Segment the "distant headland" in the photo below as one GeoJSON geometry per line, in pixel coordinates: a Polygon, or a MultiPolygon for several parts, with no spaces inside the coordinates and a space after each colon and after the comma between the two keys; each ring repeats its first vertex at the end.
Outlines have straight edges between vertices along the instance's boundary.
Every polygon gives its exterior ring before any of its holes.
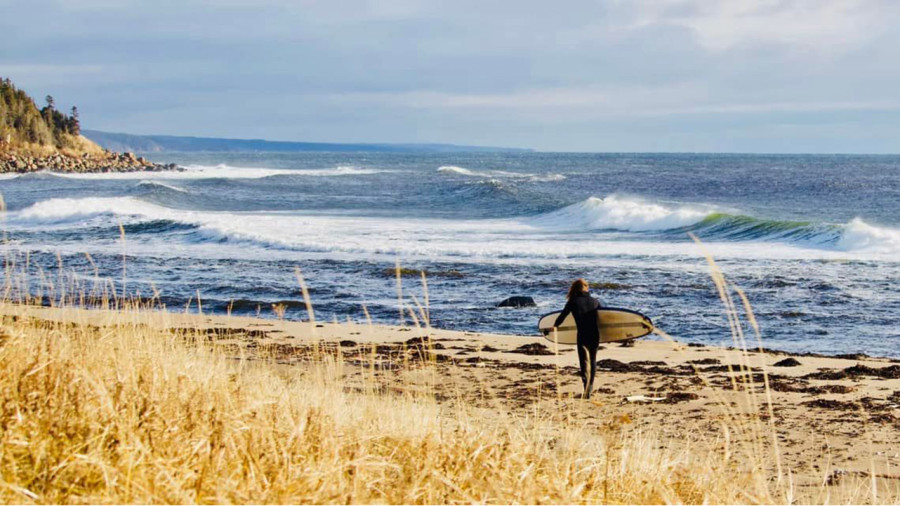
{"type": "Polygon", "coordinates": [[[492,152],[502,153],[533,152],[531,149],[429,143],[425,144],[407,143],[400,144],[378,143],[329,143],[278,141],[255,139],[210,138],[204,137],[157,135],[136,135],[121,133],[113,133],[91,130],[82,130],[83,135],[108,150],[150,153],[157,152],[375,152],[398,153],[450,153],[473,152],[485,153],[492,152]]]}
{"type": "Polygon", "coordinates": [[[129,152],[119,153],[104,149],[82,135],[77,107],[73,106],[68,114],[57,110],[53,96],[47,95],[45,107],[39,109],[33,99],[23,90],[18,89],[9,79],[0,79],[0,173],[16,172],[20,173],[47,170],[66,172],[116,172],[146,170],[170,170],[178,168],[173,164],[160,165],[129,152]]]}

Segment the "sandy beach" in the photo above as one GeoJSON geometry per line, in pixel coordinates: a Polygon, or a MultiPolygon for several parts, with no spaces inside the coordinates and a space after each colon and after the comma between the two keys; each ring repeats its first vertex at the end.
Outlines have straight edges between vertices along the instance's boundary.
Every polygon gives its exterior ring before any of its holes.
{"type": "MultiPolygon", "coordinates": [[[[540,413],[563,414],[589,430],[614,427],[622,431],[653,432],[663,435],[668,445],[711,445],[726,453],[760,435],[749,428],[754,425],[770,436],[758,449],[761,459],[781,468],[797,487],[819,487],[853,479],[869,480],[873,474],[889,489],[897,489],[900,475],[900,361],[861,356],[837,358],[766,351],[743,353],[739,350],[670,342],[639,340],[630,347],[606,343],[599,354],[595,394],[590,401],[581,400],[575,353],[572,346],[562,346],[554,353],[553,345],[542,338],[351,323],[316,323],[194,314],[158,313],[148,319],[146,314],[134,313],[135,322],[159,326],[164,331],[195,333],[230,357],[275,368],[280,375],[291,377],[312,361],[334,356],[346,391],[363,391],[375,381],[383,394],[432,394],[440,406],[450,409],[459,403],[482,411],[486,416],[519,418],[540,413]],[[728,428],[736,418],[749,421],[737,430],[728,428]],[[771,395],[772,419],[766,395],[771,395]]],[[[122,312],[1,305],[0,314],[101,327],[123,324],[122,312]]]]}

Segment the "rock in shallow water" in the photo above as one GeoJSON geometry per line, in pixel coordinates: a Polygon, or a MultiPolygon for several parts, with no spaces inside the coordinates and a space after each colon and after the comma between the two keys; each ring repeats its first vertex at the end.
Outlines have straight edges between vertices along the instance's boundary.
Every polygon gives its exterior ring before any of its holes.
{"type": "Polygon", "coordinates": [[[506,299],[499,303],[497,307],[536,307],[536,304],[533,298],[529,296],[514,296],[506,299]]]}

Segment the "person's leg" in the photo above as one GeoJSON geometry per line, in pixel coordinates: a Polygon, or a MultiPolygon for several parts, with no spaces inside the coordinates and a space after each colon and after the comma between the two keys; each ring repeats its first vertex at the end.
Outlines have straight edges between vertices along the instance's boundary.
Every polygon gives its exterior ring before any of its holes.
{"type": "Polygon", "coordinates": [[[578,353],[580,370],[580,374],[582,381],[583,387],[586,392],[589,370],[590,372],[590,365],[588,362],[590,359],[589,348],[580,344],[577,347],[578,353]]]}
{"type": "Polygon", "coordinates": [[[599,345],[587,347],[589,359],[589,367],[587,371],[587,377],[585,383],[585,397],[590,398],[595,377],[597,360],[596,359],[599,345]]]}

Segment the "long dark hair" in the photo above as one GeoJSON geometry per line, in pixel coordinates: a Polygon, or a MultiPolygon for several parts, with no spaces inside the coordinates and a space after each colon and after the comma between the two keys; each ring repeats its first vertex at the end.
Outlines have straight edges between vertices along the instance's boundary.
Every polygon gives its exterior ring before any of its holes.
{"type": "Polygon", "coordinates": [[[571,299],[576,296],[582,294],[589,292],[589,285],[587,281],[583,278],[579,278],[572,283],[570,287],[567,295],[567,299],[571,299]]]}

